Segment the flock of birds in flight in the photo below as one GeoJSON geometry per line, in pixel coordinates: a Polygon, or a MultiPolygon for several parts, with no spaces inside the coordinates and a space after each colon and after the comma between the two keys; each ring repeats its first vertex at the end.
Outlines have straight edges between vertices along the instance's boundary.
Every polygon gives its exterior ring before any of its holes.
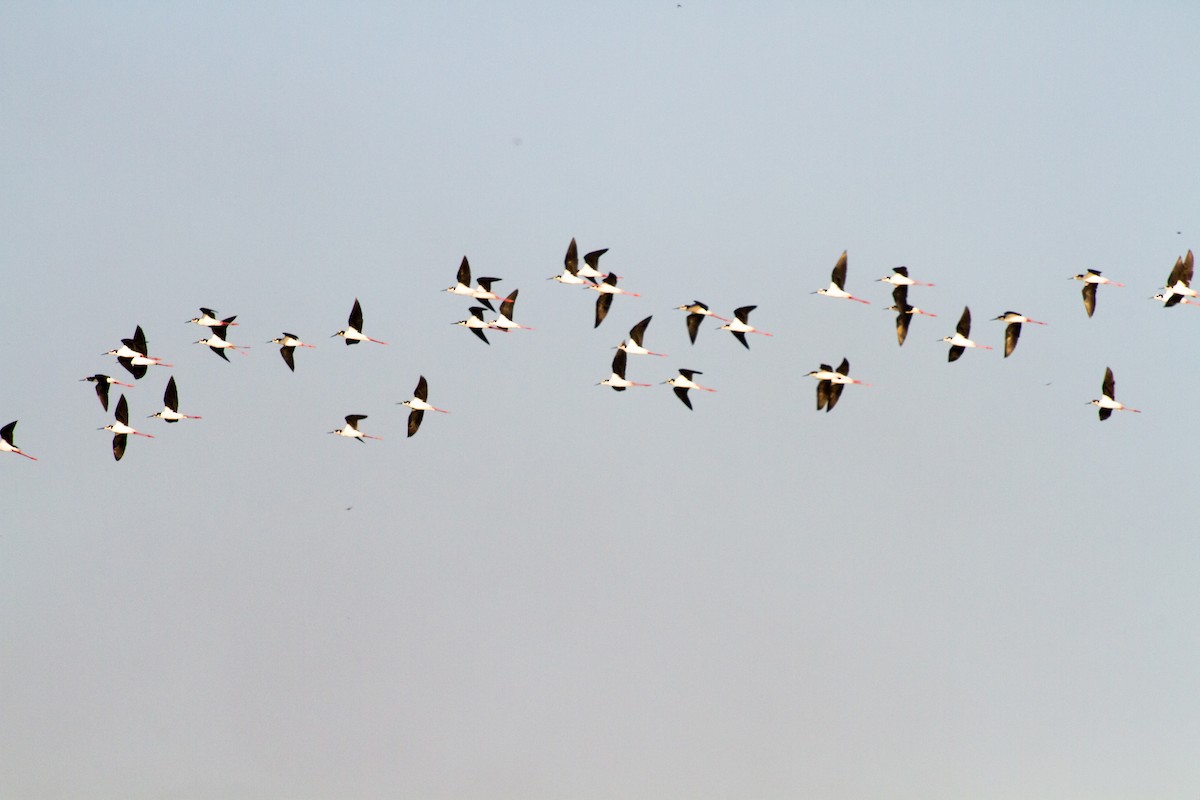
{"type": "MultiPolygon", "coordinates": [[[[454,284],[444,291],[475,300],[467,318],[456,322],[489,345],[485,331],[534,330],[513,320],[519,289],[503,298],[491,290],[499,278],[479,277],[473,283],[469,263],[464,255],[454,284]],[[497,314],[493,320],[484,319],[487,312],[497,314]],[[497,312],[491,301],[501,304],[497,312]]],[[[618,275],[601,271],[598,263],[608,248],[588,252],[580,265],[575,239],[570,240],[562,272],[549,278],[563,284],[579,286],[597,292],[593,328],[605,321],[616,295],[641,296],[618,287],[618,275]]],[[[748,334],[772,336],[748,322],[754,305],[735,308],[732,320],[716,315],[704,302],[694,301],[675,308],[687,312],[686,325],[690,341],[694,345],[703,319],[710,317],[724,323],[718,330],[728,331],[749,350],[748,334]]],[[[626,379],[628,355],[665,356],[645,348],[645,336],[652,315],[638,322],[616,349],[609,376],[596,384],[618,391],[652,385],[626,379]]],[[[903,346],[914,316],[937,317],[909,303],[909,288],[934,286],[911,278],[906,267],[900,265],[878,281],[891,284],[898,344],[903,346]]],[[[1191,250],[1177,259],[1162,290],[1153,297],[1167,308],[1182,304],[1200,305],[1200,292],[1191,287],[1195,259],[1191,250]]],[[[146,336],[139,324],[132,336],[107,352],[137,381],[147,374],[149,367],[172,367],[149,353],[146,336]]],[[[825,363],[807,374],[816,380],[816,410],[832,411],[847,384],[868,385],[850,377],[850,363],[844,358],[836,369],[825,363]]],[[[238,325],[235,315],[220,319],[214,310],[200,307],[200,315],[187,321],[211,330],[209,337],[198,340],[227,362],[230,349],[245,356],[247,348],[228,341],[229,328],[238,325]]],[[[122,459],[130,436],[155,437],[130,425],[127,397],[121,393],[114,410],[114,421],[100,429],[111,432],[114,459],[122,459]]],[[[964,307],[954,334],[941,340],[949,345],[948,362],[955,362],[969,349],[993,349],[972,340],[970,307],[964,307]]],[[[409,408],[407,436],[416,435],[426,411],[450,413],[428,403],[429,389],[425,376],[420,376],[412,398],[399,404],[409,408]]],[[[1116,411],[1140,412],[1116,400],[1114,373],[1107,367],[1101,385],[1101,398],[1090,400],[1102,422],[1116,411]]],[[[843,252],[832,270],[830,284],[812,293],[865,304],[871,302],[846,292],[847,252],[843,252]]],[[[347,346],[366,342],[388,344],[365,334],[361,303],[355,298],[346,327],[331,336],[342,338],[347,346]]],[[[1003,357],[1012,355],[1025,324],[1047,324],[1010,310],[992,319],[1006,323],[1003,357]]],[[[687,408],[692,409],[690,390],[717,391],[693,380],[701,371],[680,368],[677,375],[664,381],[687,408]]],[[[178,389],[173,375],[166,384],[162,409],[149,417],[170,423],[202,418],[180,412],[178,389]]],[[[1071,278],[1082,283],[1083,307],[1090,318],[1094,313],[1099,285],[1123,286],[1090,269],[1071,278]]],[[[281,358],[294,373],[296,349],[316,347],[285,331],[269,343],[280,345],[281,358]]],[[[80,380],[91,382],[104,411],[109,410],[111,386],[135,386],[98,372],[80,380]]],[[[361,441],[382,438],[363,432],[358,425],[367,415],[349,414],[343,426],[328,433],[361,441]]],[[[15,420],[0,428],[0,450],[37,461],[14,443],[15,420]]]]}

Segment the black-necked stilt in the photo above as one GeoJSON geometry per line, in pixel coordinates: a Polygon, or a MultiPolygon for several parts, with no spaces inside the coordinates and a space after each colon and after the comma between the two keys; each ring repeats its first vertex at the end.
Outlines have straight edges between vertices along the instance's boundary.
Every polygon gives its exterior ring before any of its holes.
{"type": "Polygon", "coordinates": [[[490,300],[500,300],[499,296],[490,290],[491,285],[502,279],[491,277],[479,277],[476,282],[477,286],[473,288],[471,284],[471,272],[467,257],[465,254],[458,270],[456,284],[444,291],[459,295],[470,297],[479,301],[489,310],[494,311],[494,307],[490,304],[490,300]]]}
{"type": "Polygon", "coordinates": [[[742,344],[748,350],[749,344],[745,337],[745,333],[755,333],[766,336],[773,336],[773,334],[761,331],[748,323],[749,313],[757,307],[752,305],[737,308],[734,313],[735,320],[723,325],[718,329],[730,331],[742,344]]]}
{"type": "Polygon", "coordinates": [[[832,410],[839,400],[845,385],[851,384],[868,385],[863,382],[849,377],[850,365],[848,359],[844,358],[838,368],[834,371],[828,364],[821,364],[818,369],[807,374],[818,381],[816,394],[818,411],[824,409],[827,413],[832,410]]]}
{"type": "Polygon", "coordinates": [[[114,459],[118,461],[123,457],[126,447],[128,435],[136,435],[148,438],[155,438],[151,434],[140,432],[129,426],[129,416],[128,405],[124,394],[122,394],[117,403],[114,414],[115,422],[100,429],[109,431],[114,434],[112,446],[114,459]]]}
{"type": "Polygon", "coordinates": [[[643,345],[645,332],[652,318],[652,315],[640,321],[630,329],[629,338],[618,345],[617,349],[621,350],[631,355],[644,355],[665,356],[666,354],[659,353],[648,350],[643,345]]]}
{"type": "Polygon", "coordinates": [[[1013,311],[1008,311],[992,320],[1007,322],[1005,334],[1004,357],[1007,358],[1015,348],[1021,333],[1023,323],[1044,325],[1048,323],[1032,319],[1013,311]]]}
{"type": "Polygon", "coordinates": [[[217,317],[215,310],[202,307],[199,309],[201,313],[198,317],[188,320],[188,323],[192,323],[211,328],[216,327],[225,327],[239,324],[234,321],[237,315],[222,319],[217,317]]]}
{"type": "Polygon", "coordinates": [[[18,447],[13,442],[15,428],[17,424],[18,420],[14,420],[0,428],[0,452],[11,452],[25,457],[31,460],[37,460],[36,458],[24,452],[18,447]]]}
{"type": "Polygon", "coordinates": [[[380,344],[386,345],[386,342],[369,337],[362,333],[363,317],[360,301],[356,298],[349,316],[347,328],[337,332],[330,337],[339,336],[343,337],[346,345],[356,344],[361,341],[369,341],[380,344]]]}
{"type": "Polygon", "coordinates": [[[843,251],[831,273],[831,282],[828,287],[816,290],[814,293],[825,296],[851,300],[868,305],[870,301],[856,297],[846,292],[844,287],[846,278],[848,259],[847,251],[843,251]]]}
{"type": "Polygon", "coordinates": [[[1097,406],[1100,421],[1108,420],[1114,410],[1119,410],[1141,413],[1138,409],[1130,408],[1115,400],[1115,383],[1112,369],[1107,366],[1102,384],[1102,398],[1091,400],[1089,404],[1097,406]]]}
{"type": "Polygon", "coordinates": [[[700,385],[692,380],[694,375],[704,374],[699,371],[687,369],[679,369],[679,376],[664,381],[664,384],[672,386],[675,394],[689,409],[693,408],[687,390],[696,389],[715,393],[716,389],[700,385]]]}
{"type": "Polygon", "coordinates": [[[1200,292],[1189,287],[1193,277],[1194,265],[1194,256],[1190,249],[1184,257],[1178,258],[1168,277],[1164,293],[1164,307],[1171,307],[1181,302],[1184,297],[1190,297],[1194,298],[1200,296],[1200,292]]]}
{"type": "Polygon", "coordinates": [[[920,286],[933,287],[933,283],[920,282],[909,278],[907,266],[898,266],[893,269],[891,274],[882,278],[877,281],[888,283],[896,287],[920,286]]]}
{"type": "Polygon", "coordinates": [[[614,356],[612,364],[612,372],[609,378],[600,381],[595,385],[607,386],[617,391],[623,391],[629,387],[647,387],[649,384],[635,382],[625,379],[627,352],[623,349],[618,349],[614,356]]]}
{"type": "Polygon", "coordinates": [[[485,330],[491,327],[491,324],[483,319],[484,308],[480,306],[474,306],[469,309],[471,316],[466,319],[452,323],[464,327],[471,331],[486,344],[491,344],[484,333],[485,330]]]}
{"type": "Polygon", "coordinates": [[[617,276],[610,272],[601,283],[591,284],[585,288],[599,292],[596,302],[594,328],[599,326],[607,315],[612,303],[613,296],[619,294],[640,297],[640,294],[626,291],[617,287],[617,276]]]}
{"type": "Polygon", "coordinates": [[[990,346],[977,344],[969,338],[971,323],[969,307],[964,307],[964,311],[960,318],[954,335],[950,337],[945,337],[940,340],[951,345],[948,355],[948,361],[953,362],[960,358],[966,348],[975,348],[991,350],[990,346]]]}
{"type": "Polygon", "coordinates": [[[1169,301],[1174,300],[1172,304],[1200,306],[1200,302],[1186,297],[1180,297],[1179,295],[1169,292],[1160,292],[1149,299],[1158,301],[1166,305],[1169,301]]]}
{"type": "Polygon", "coordinates": [[[693,301],[693,303],[678,306],[676,310],[683,310],[688,312],[688,316],[686,319],[687,328],[691,343],[694,344],[700,324],[705,317],[710,317],[725,322],[729,322],[728,319],[721,317],[710,311],[707,305],[699,301],[693,301]]]}
{"type": "Polygon", "coordinates": [[[491,328],[498,330],[506,331],[515,329],[528,330],[533,330],[532,327],[524,326],[514,322],[512,318],[517,297],[519,290],[515,289],[501,302],[500,310],[496,319],[489,324],[491,328]]]}
{"type": "Polygon", "coordinates": [[[328,432],[329,433],[339,435],[343,437],[352,438],[362,442],[366,439],[382,440],[382,437],[369,435],[360,431],[357,426],[360,421],[367,418],[367,415],[355,414],[345,416],[345,427],[328,432]]]}
{"type": "Polygon", "coordinates": [[[1095,310],[1097,287],[1102,284],[1121,287],[1125,285],[1103,277],[1099,271],[1090,269],[1083,273],[1075,275],[1072,279],[1083,282],[1082,293],[1083,302],[1088,316],[1092,316],[1095,310]]]}
{"type": "Polygon", "coordinates": [[[172,375],[167,383],[164,394],[164,406],[162,410],[152,415],[151,418],[159,418],[169,423],[173,423],[183,419],[200,419],[202,417],[178,413],[178,394],[175,379],[172,375]]]}
{"type": "Polygon", "coordinates": [[[244,356],[249,354],[243,351],[250,349],[246,346],[238,346],[231,343],[224,338],[221,333],[222,328],[212,327],[210,337],[193,342],[208,346],[213,352],[224,360],[229,361],[226,354],[226,350],[234,350],[244,356]]]}
{"type": "Polygon", "coordinates": [[[105,355],[115,356],[120,364],[138,380],[145,375],[148,366],[157,366],[170,367],[174,365],[163,362],[159,358],[149,356],[147,341],[143,329],[138,325],[132,338],[121,339],[122,347],[108,351],[105,355]]]}
{"type": "Polygon", "coordinates": [[[564,256],[564,268],[561,273],[550,277],[548,280],[554,280],[567,285],[583,285],[589,283],[579,273],[577,247],[575,239],[573,237],[564,256]]]}
{"type": "Polygon", "coordinates": [[[908,304],[905,299],[907,287],[897,286],[892,294],[895,299],[899,296],[896,303],[885,310],[897,312],[896,323],[896,332],[898,343],[902,347],[906,339],[911,321],[914,316],[925,316],[936,317],[937,315],[908,304]]]}
{"type": "Polygon", "coordinates": [[[600,271],[598,267],[600,257],[609,251],[607,247],[584,254],[584,265],[577,268],[577,274],[581,277],[588,279],[594,284],[598,280],[602,280],[607,277],[607,273],[600,271]]]}
{"type": "Polygon", "coordinates": [[[79,380],[93,382],[95,385],[95,391],[105,411],[107,411],[109,406],[109,391],[110,385],[116,385],[133,388],[133,385],[121,382],[107,375],[97,373],[97,374],[79,380]]]}
{"type": "Polygon", "coordinates": [[[448,411],[433,406],[427,402],[428,394],[428,385],[424,376],[420,376],[412,399],[398,403],[411,409],[407,425],[407,436],[412,437],[420,427],[425,411],[436,411],[442,413],[449,413],[448,411]]]}
{"type": "Polygon", "coordinates": [[[273,339],[268,343],[280,344],[280,353],[282,358],[290,370],[294,372],[294,351],[296,347],[311,348],[315,348],[315,345],[302,342],[296,335],[284,331],[281,336],[273,339]]]}

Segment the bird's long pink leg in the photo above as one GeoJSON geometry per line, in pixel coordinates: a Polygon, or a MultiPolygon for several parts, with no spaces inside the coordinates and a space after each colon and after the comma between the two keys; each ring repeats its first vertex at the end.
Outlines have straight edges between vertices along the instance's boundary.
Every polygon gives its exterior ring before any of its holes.
{"type": "Polygon", "coordinates": [[[1141,413],[1141,411],[1137,409],[1127,407],[1123,407],[1121,410],[1130,411],[1136,413],[1141,413]]]}
{"type": "Polygon", "coordinates": [[[10,452],[14,452],[31,460],[37,461],[38,459],[30,455],[23,452],[24,451],[14,449],[10,452]]]}
{"type": "Polygon", "coordinates": [[[852,296],[849,296],[848,299],[865,304],[870,304],[870,301],[852,296]]]}
{"type": "Polygon", "coordinates": [[[382,345],[387,345],[388,343],[380,340],[374,339],[370,337],[366,337],[369,341],[381,344],[382,345]]]}
{"type": "Polygon", "coordinates": [[[751,331],[751,333],[755,333],[766,336],[773,336],[773,334],[771,333],[766,332],[758,330],[753,330],[755,331],[751,331]]]}
{"type": "Polygon", "coordinates": [[[434,408],[433,410],[441,413],[450,413],[449,411],[442,409],[438,408],[434,408]]]}
{"type": "Polygon", "coordinates": [[[137,431],[133,431],[130,433],[148,438],[155,438],[154,435],[137,431]]]}
{"type": "Polygon", "coordinates": [[[994,349],[990,346],[982,345],[977,345],[975,346],[981,349],[990,350],[994,349]]]}
{"type": "Polygon", "coordinates": [[[362,434],[363,438],[378,440],[382,440],[383,437],[376,436],[364,434],[362,434]]]}

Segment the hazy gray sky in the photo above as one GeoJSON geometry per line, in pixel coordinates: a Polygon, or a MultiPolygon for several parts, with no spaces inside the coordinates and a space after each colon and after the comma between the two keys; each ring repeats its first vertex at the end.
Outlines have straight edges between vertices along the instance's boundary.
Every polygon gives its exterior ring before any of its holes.
{"type": "Polygon", "coordinates": [[[1199,450],[1191,432],[1200,310],[1150,302],[1178,255],[1200,244],[1198,7],[1191,3],[756,4],[671,1],[579,4],[8,3],[0,8],[0,185],[3,351],[0,424],[18,418],[17,443],[40,461],[0,456],[0,795],[57,798],[1195,798],[1200,747],[1200,553],[1190,487],[1199,450]],[[124,372],[104,353],[140,325],[167,362],[128,391],[134,424],[150,432],[114,464],[105,415],[83,375],[124,372]],[[516,317],[537,331],[492,335],[490,348],[455,326],[470,303],[445,293],[464,254],[503,291],[521,288],[516,317]],[[629,377],[656,384],[689,367],[717,389],[685,409],[665,385],[618,394],[597,385],[629,326],[653,313],[646,344],[669,358],[630,358],[629,377]],[[591,293],[550,282],[573,235],[642,298],[620,298],[594,331],[591,293]],[[1027,328],[1014,356],[972,351],[950,366],[941,342],[969,303],[978,340],[998,347],[1008,308],[1050,323],[1027,328]],[[910,297],[931,312],[897,348],[887,285],[872,282],[900,263],[937,286],[910,297]],[[756,303],[751,351],[709,322],[691,346],[677,305],[699,298],[721,313],[756,303]],[[225,364],[195,342],[208,332],[183,323],[202,305],[240,317],[231,339],[253,349],[225,364]],[[833,414],[816,413],[810,369],[845,358],[870,387],[849,387],[833,414]],[[1089,405],[1110,365],[1122,400],[1145,411],[1100,423],[1089,405]],[[406,440],[404,401],[422,373],[439,414],[406,440]],[[1095,318],[1086,319],[1072,275],[1091,267],[1129,286],[1102,288],[1095,318]],[[849,288],[872,306],[815,297],[842,249],[849,250],[849,288]],[[357,296],[378,346],[332,340],[357,296]],[[290,374],[268,340],[286,329],[314,343],[290,374]],[[153,421],[169,373],[195,423],[153,421]],[[363,445],[324,434],[352,412],[385,441],[363,445]]]}

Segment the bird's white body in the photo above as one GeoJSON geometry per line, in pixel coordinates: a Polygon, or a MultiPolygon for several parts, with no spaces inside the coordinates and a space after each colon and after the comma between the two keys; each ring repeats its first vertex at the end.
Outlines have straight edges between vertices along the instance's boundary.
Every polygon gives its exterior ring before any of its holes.
{"type": "Polygon", "coordinates": [[[149,438],[155,438],[150,434],[138,431],[127,424],[119,421],[117,421],[106,426],[103,429],[119,435],[137,435],[149,438]]]}
{"type": "Polygon", "coordinates": [[[966,337],[959,333],[955,333],[952,337],[944,337],[941,341],[953,346],[969,348],[987,349],[988,350],[993,349],[989,346],[981,345],[966,337]]]}
{"type": "Polygon", "coordinates": [[[566,270],[564,270],[561,274],[553,276],[549,279],[568,285],[583,285],[588,283],[587,280],[566,270]]]}

